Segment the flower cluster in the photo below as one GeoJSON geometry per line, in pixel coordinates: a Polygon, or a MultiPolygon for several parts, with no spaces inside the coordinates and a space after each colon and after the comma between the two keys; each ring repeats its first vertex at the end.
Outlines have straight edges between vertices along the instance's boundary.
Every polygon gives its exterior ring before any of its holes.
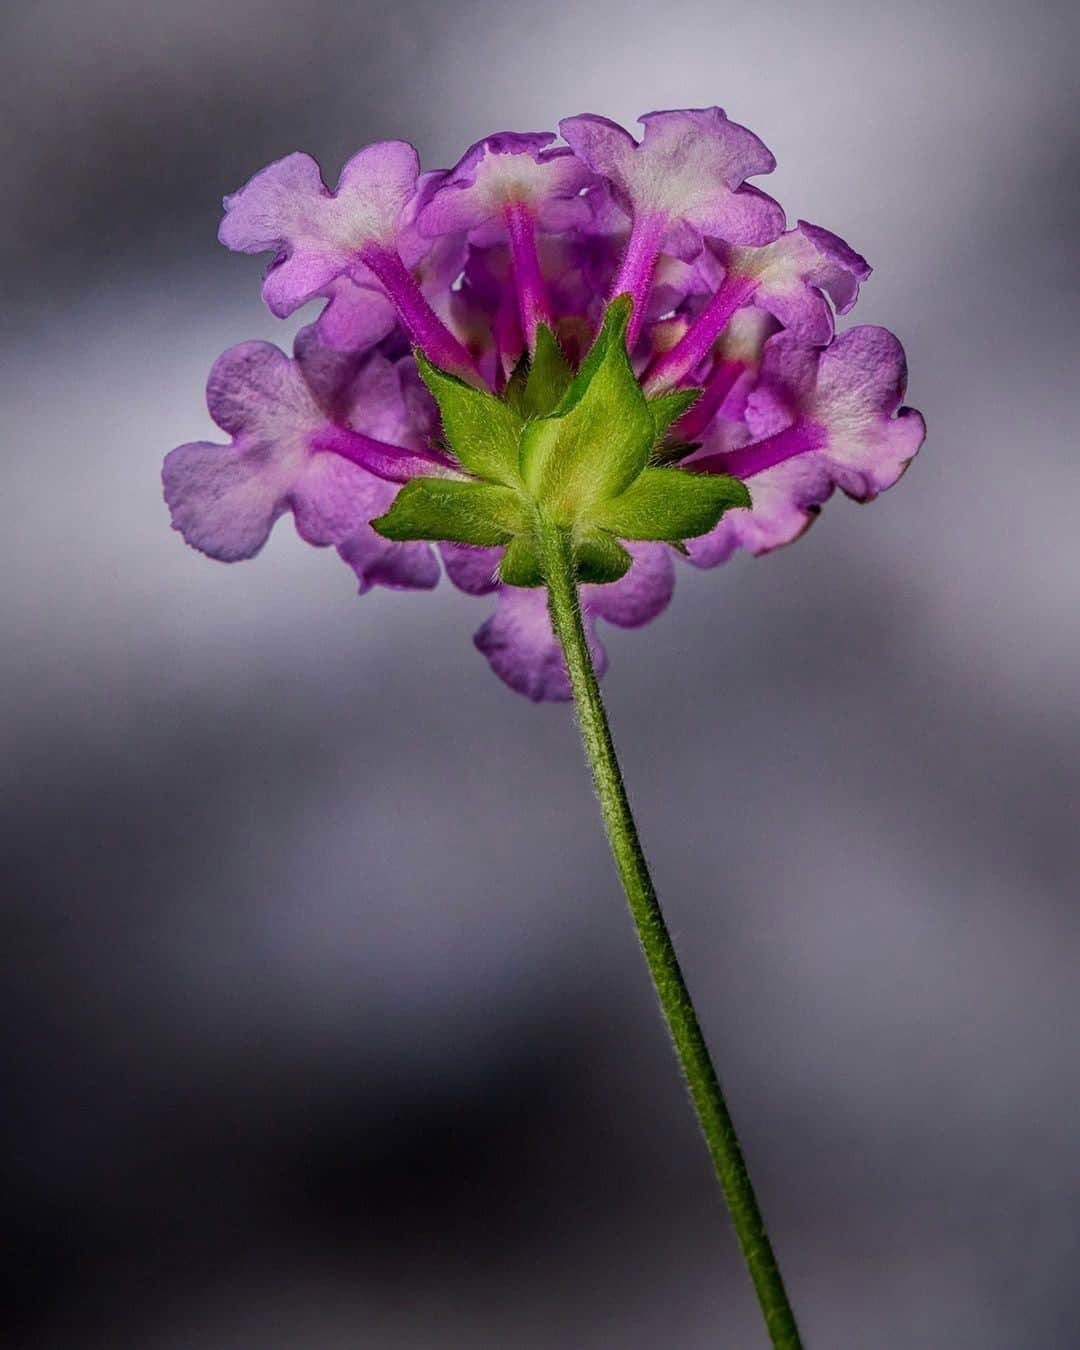
{"type": "Polygon", "coordinates": [[[292,358],[266,342],[241,343],[218,359],[208,380],[208,410],[231,444],[187,443],[167,455],[162,478],[173,523],[190,545],[221,561],[249,558],[261,550],[277,517],[289,511],[305,541],[335,548],[361,587],[431,588],[441,573],[470,595],[496,594],[496,607],[474,639],[505,683],[535,700],[569,697],[565,663],[552,633],[522,505],[535,498],[574,529],[584,612],[598,667],[605,663],[595,621],[636,628],[658,615],[672,597],[675,558],[712,568],[741,547],[758,555],[798,538],[836,487],[863,502],[896,482],[924,439],[923,418],[902,403],[906,379],[904,351],[889,331],[863,325],[835,335],[833,312],[847,314],[871,269],[841,238],[803,221],[788,230],[781,206],[748,180],[773,170],[774,158],[754,134],[711,108],[648,114],[640,142],[608,119],[584,114],[561,122],[562,146],[551,133],[499,133],[475,144],[451,170],[421,173],[416,151],[403,141],[375,144],[353,156],[330,192],[314,159],[297,152],[271,165],[226,200],[220,240],[235,251],[274,253],[262,290],[268,307],[283,318],[316,298],[325,302],[317,320],[297,334],[292,358]]]}

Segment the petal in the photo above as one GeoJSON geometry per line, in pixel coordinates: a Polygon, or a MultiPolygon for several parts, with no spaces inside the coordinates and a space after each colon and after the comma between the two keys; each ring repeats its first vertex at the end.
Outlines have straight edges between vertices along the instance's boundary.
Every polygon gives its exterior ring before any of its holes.
{"type": "Polygon", "coordinates": [[[642,143],[661,160],[673,159],[682,166],[685,157],[694,160],[733,189],[751,176],[773,172],[776,166],[775,158],[762,141],[745,127],[728,119],[723,109],[713,106],[701,109],[663,110],[644,114],[637,120],[646,127],[642,143]]]}
{"type": "MultiPolygon", "coordinates": [[[[474,635],[474,644],[486,657],[495,673],[512,689],[534,701],[570,701],[572,693],[561,647],[552,630],[547,609],[546,592],[542,589],[524,589],[504,586],[500,588],[495,612],[474,635]]],[[[606,655],[594,632],[594,621],[586,610],[584,620],[594,663],[599,675],[606,667],[606,655]]]]}
{"type": "Polygon", "coordinates": [[[907,383],[906,357],[898,339],[884,328],[860,325],[843,333],[821,355],[811,412],[829,428],[829,442],[826,452],[836,482],[849,496],[867,501],[897,482],[925,439],[925,422],[914,409],[899,409],[907,383]]]}
{"type": "Polygon", "coordinates": [[[343,397],[341,420],[351,428],[382,441],[418,449],[427,437],[410,432],[409,419],[402,383],[400,366],[378,352],[372,352],[355,373],[343,397]]]}
{"type": "Polygon", "coordinates": [[[634,628],[647,624],[664,610],[672,598],[675,582],[673,551],[667,544],[648,542],[626,542],[625,546],[635,559],[631,568],[620,580],[606,585],[590,585],[582,588],[582,602],[589,612],[621,627],[634,628]]]}
{"type": "Polygon", "coordinates": [[[383,142],[362,149],[345,165],[335,193],[328,192],[315,159],[297,152],[267,167],[224,201],[226,214],[218,236],[229,248],[247,252],[274,250],[277,256],[264,282],[264,298],[273,313],[283,317],[322,292],[357,265],[357,254],[367,244],[393,247],[404,210],[416,191],[419,163],[415,149],[405,142],[383,142]]]}
{"type": "Polygon", "coordinates": [[[436,554],[429,544],[414,542],[398,543],[381,538],[368,525],[364,525],[338,547],[339,556],[352,568],[359,582],[359,593],[363,595],[377,585],[393,589],[432,589],[437,585],[440,573],[436,554]]]}
{"type": "Polygon", "coordinates": [[[327,419],[337,421],[343,418],[343,405],[352,382],[368,357],[362,353],[343,350],[327,345],[321,338],[320,324],[316,322],[301,329],[294,340],[294,361],[312,395],[327,419]]]}
{"type": "Polygon", "coordinates": [[[781,332],[766,342],[760,372],[759,382],[747,400],[745,415],[747,425],[754,439],[760,439],[774,434],[790,424],[800,412],[807,412],[813,406],[821,349],[802,342],[790,333],[781,332]]]}
{"type": "Polygon", "coordinates": [[[272,447],[260,443],[244,449],[199,442],[181,446],[166,455],[162,472],[165,500],[169,508],[173,527],[181,533],[188,544],[216,560],[230,562],[254,557],[265,543],[276,519],[286,510],[294,465],[275,456],[272,447]]]}
{"type": "Polygon", "coordinates": [[[640,119],[646,129],[640,146],[618,125],[590,115],[566,119],[559,128],[575,152],[590,168],[610,179],[619,203],[637,215],[660,211],[673,225],[664,246],[681,257],[693,257],[693,235],[710,234],[738,244],[764,244],[776,238],[784,228],[784,213],[777,203],[743,181],[753,174],[768,173],[776,166],[772,155],[754,134],[726,117],[722,109],[712,108],[649,113],[640,119]]]}
{"type": "Polygon", "coordinates": [[[321,413],[295,364],[278,347],[266,342],[252,340],[228,349],[215,363],[208,378],[206,399],[209,412],[216,424],[235,437],[251,433],[281,435],[290,429],[301,430],[321,422],[321,413]]]}
{"type": "Polygon", "coordinates": [[[317,236],[320,208],[330,195],[323,181],[318,163],[309,155],[297,151],[259,171],[239,191],[224,197],[225,216],[219,228],[219,241],[231,250],[251,253],[284,249],[293,238],[317,236]]]}
{"type": "Polygon", "coordinates": [[[350,277],[338,276],[329,283],[326,292],[328,302],[315,324],[320,339],[326,346],[347,352],[368,350],[388,336],[397,325],[397,313],[391,301],[379,290],[356,282],[350,277]]]}
{"type": "Polygon", "coordinates": [[[747,483],[753,503],[751,510],[739,508],[728,511],[713,531],[700,538],[687,541],[690,563],[702,568],[710,568],[725,562],[739,547],[755,554],[762,554],[798,539],[813,522],[821,505],[833,492],[833,482],[823,455],[808,452],[755,475],[747,483]]]}
{"type": "Polygon", "coordinates": [[[371,520],[385,511],[396,494],[396,486],[379,479],[335,453],[315,453],[307,456],[303,468],[294,481],[290,496],[297,532],[307,542],[318,546],[341,545],[357,533],[365,530],[371,520]]]}
{"type": "Polygon", "coordinates": [[[609,180],[610,186],[620,206],[627,211],[633,211],[633,202],[627,192],[627,178],[638,145],[631,134],[614,121],[595,114],[583,114],[560,120],[559,132],[578,158],[594,172],[609,180]]]}
{"type": "Polygon", "coordinates": [[[870,275],[868,263],[838,237],[825,230],[802,223],[771,244],[758,248],[734,247],[717,244],[713,249],[731,272],[757,282],[752,302],[771,313],[804,342],[825,346],[834,332],[832,313],[823,291],[832,297],[839,313],[847,312],[857,299],[860,282],[870,275]]]}
{"type": "Polygon", "coordinates": [[[388,247],[395,246],[404,211],[417,191],[420,167],[418,152],[411,144],[401,141],[389,141],[371,144],[353,155],[343,168],[336,190],[333,223],[337,238],[343,239],[355,249],[368,242],[380,243],[388,247]]]}
{"type": "Polygon", "coordinates": [[[312,244],[274,261],[267,270],[262,289],[263,300],[272,314],[279,318],[288,317],[308,301],[326,293],[337,279],[345,274],[349,265],[348,257],[341,252],[312,244]]]}
{"type": "Polygon", "coordinates": [[[864,257],[853,250],[843,239],[827,230],[804,221],[799,221],[797,228],[817,252],[817,259],[813,264],[811,279],[829,295],[839,316],[848,313],[858,298],[860,284],[870,277],[872,269],[864,257]]]}
{"type": "Polygon", "coordinates": [[[504,550],[500,548],[482,548],[447,542],[442,542],[439,547],[447,575],[453,585],[467,594],[478,596],[489,594],[499,588],[498,567],[504,550]]]}

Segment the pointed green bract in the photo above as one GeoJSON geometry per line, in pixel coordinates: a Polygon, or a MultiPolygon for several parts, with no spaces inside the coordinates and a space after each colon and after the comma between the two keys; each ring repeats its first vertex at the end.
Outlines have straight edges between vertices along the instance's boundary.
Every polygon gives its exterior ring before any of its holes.
{"type": "Polygon", "coordinates": [[[595,504],[623,491],[646,466],[652,446],[655,424],[629,362],[625,344],[626,309],[617,301],[611,306],[601,334],[554,415],[527,423],[521,435],[521,473],[527,490],[556,525],[571,526],[595,504]]]}
{"type": "Polygon", "coordinates": [[[631,567],[633,560],[632,555],[613,535],[602,529],[591,528],[575,532],[573,540],[575,566],[579,582],[595,584],[606,584],[619,580],[631,567]]]}
{"type": "Polygon", "coordinates": [[[524,394],[530,371],[530,356],[526,350],[521,356],[516,363],[503,391],[503,399],[518,416],[521,421],[525,421],[524,402],[524,394]]]}
{"type": "Polygon", "coordinates": [[[500,580],[509,585],[528,588],[543,586],[544,581],[535,533],[517,534],[507,547],[499,567],[500,580]]]}
{"type": "Polygon", "coordinates": [[[661,443],[672,425],[688,411],[701,396],[704,391],[696,387],[671,391],[649,399],[648,406],[654,420],[656,446],[661,443]]]}
{"type": "Polygon", "coordinates": [[[508,486],[519,486],[518,445],[522,419],[507,403],[432,365],[420,351],[415,354],[420,375],[438,404],[447,442],[462,466],[478,477],[508,486]]]}
{"type": "Polygon", "coordinates": [[[572,380],[572,372],[556,336],[547,325],[541,324],[537,326],[536,349],[531,362],[521,404],[523,415],[527,418],[543,417],[552,413],[559,404],[572,380]]]}
{"type": "Polygon", "coordinates": [[[387,513],[371,522],[373,528],[385,538],[397,541],[416,540],[448,541],[488,547],[506,544],[516,535],[530,527],[530,515],[527,504],[517,492],[501,486],[442,478],[414,478],[401,489],[387,513]]]}
{"type": "Polygon", "coordinates": [[[623,294],[611,301],[606,311],[601,329],[578,371],[573,378],[555,413],[562,415],[569,411],[581,397],[612,347],[617,347],[626,353],[626,334],[633,307],[632,297],[628,294],[623,294]]]}
{"type": "Polygon", "coordinates": [[[658,539],[682,540],[705,534],[715,526],[727,508],[750,506],[749,492],[741,481],[724,475],[695,474],[675,468],[646,468],[623,493],[596,506],[589,515],[590,523],[601,526],[621,538],[635,540],[658,539]]]}

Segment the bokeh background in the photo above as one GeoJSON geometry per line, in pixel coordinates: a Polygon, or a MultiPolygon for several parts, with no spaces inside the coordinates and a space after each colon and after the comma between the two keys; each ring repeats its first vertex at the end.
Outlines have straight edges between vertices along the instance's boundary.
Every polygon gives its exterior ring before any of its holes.
{"type": "Polygon", "coordinates": [[[521,1],[40,0],[4,9],[0,82],[4,267],[2,568],[3,1028],[6,1344],[55,1350],[435,1350],[762,1347],[755,1307],[671,1059],[608,857],[568,710],[528,705],[498,684],[469,642],[488,605],[452,592],[356,596],[349,571],[281,526],[259,562],[226,570],[191,553],[169,529],[157,479],[164,450],[211,433],[201,386],[217,352],[249,336],[292,337],[261,309],[258,260],[227,255],[215,242],[220,197],[273,157],[308,148],[333,172],[369,139],[405,136],[437,167],[489,129],[542,127],[584,109],[628,121],[650,108],[718,103],[760,133],[781,161],[770,186],[790,212],[840,231],[877,266],[856,316],[901,334],[931,439],[902,486],[866,509],[838,500],[796,548],[705,574],[682,568],[676,603],[646,634],[610,632],[607,696],[646,841],[812,1350],[1059,1350],[1079,1344],[1077,916],[1080,593],[1076,472],[1078,24],[1069,4],[989,0],[525,3],[521,1]]]}

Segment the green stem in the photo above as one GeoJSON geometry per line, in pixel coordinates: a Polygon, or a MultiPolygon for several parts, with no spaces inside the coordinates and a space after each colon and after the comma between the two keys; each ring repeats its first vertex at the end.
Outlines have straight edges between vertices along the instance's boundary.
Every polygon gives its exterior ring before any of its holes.
{"type": "Polygon", "coordinates": [[[581,729],[612,850],[656,991],[689,1087],[690,1094],[750,1272],[773,1346],[778,1350],[800,1350],[802,1342],[746,1168],[738,1139],[645,862],[617,759],[583,625],[569,532],[545,523],[540,530],[541,560],[547,586],[552,624],[564,650],[581,729]]]}

